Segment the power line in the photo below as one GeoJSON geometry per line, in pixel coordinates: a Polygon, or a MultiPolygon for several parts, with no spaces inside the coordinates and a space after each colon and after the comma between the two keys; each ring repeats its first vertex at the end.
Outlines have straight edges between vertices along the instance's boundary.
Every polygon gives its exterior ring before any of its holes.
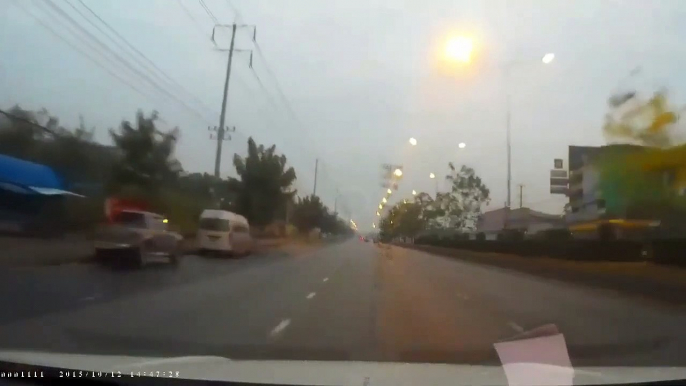
{"type": "Polygon", "coordinates": [[[44,4],[47,4],[53,11],[59,15],[70,24],[77,29],[89,39],[103,49],[131,71],[151,85],[158,91],[164,94],[184,107],[195,115],[204,120],[206,119],[199,112],[171,93],[138,69],[125,59],[106,45],[86,29],[82,27],[79,23],[63,10],[52,2],[52,0],[44,0],[44,4]]]}
{"type": "Polygon", "coordinates": [[[254,70],[252,72],[260,87],[263,90],[269,101],[275,108],[279,108],[278,107],[276,103],[271,95],[268,91],[258,75],[257,74],[254,70]]]}
{"type": "Polygon", "coordinates": [[[34,19],[42,26],[60,40],[85,57],[95,64],[98,67],[102,69],[121,82],[126,85],[134,91],[147,98],[151,98],[151,95],[145,93],[122,77],[108,68],[101,62],[96,59],[87,52],[71,42],[61,35],[54,29],[29,10],[22,5],[21,6],[19,1],[15,1],[15,5],[34,19]]]}
{"type": "Polygon", "coordinates": [[[177,2],[184,12],[193,23],[196,26],[197,30],[201,35],[210,37],[209,33],[203,32],[203,27],[201,23],[193,16],[187,8],[183,5],[182,0],[177,0],[177,2]]]}
{"type": "MultiPolygon", "coordinates": [[[[262,61],[269,74],[274,80],[277,86],[277,90],[291,117],[298,125],[303,126],[285,94],[282,90],[277,78],[268,66],[267,62],[256,40],[255,41],[256,31],[253,35],[253,41],[262,59],[262,61]]],[[[268,100],[275,108],[278,108],[277,104],[259,76],[251,65],[252,73],[268,100]]],[[[242,16],[239,10],[232,4],[230,0],[226,0],[226,3],[234,13],[236,22],[242,23],[242,16]]],[[[204,0],[198,0],[213,21],[217,24],[219,23],[214,15],[209,8],[204,2],[204,0]]],[[[315,150],[314,154],[316,158],[319,158],[315,150]]],[[[308,134],[307,130],[303,130],[308,134]]]]}
{"type": "Polygon", "coordinates": [[[293,119],[301,125],[302,125],[297,115],[293,109],[288,99],[283,91],[281,86],[277,78],[274,73],[269,66],[258,42],[254,41],[255,46],[258,53],[261,58],[264,65],[266,72],[271,76],[274,81],[278,93],[290,114],[292,115],[293,119]]]}
{"type": "Polygon", "coordinates": [[[204,0],[199,0],[199,3],[204,9],[207,14],[215,24],[220,24],[218,19],[217,19],[209,8],[205,3],[204,0]]]}
{"type": "Polygon", "coordinates": [[[233,4],[230,0],[226,0],[226,2],[229,8],[234,12],[236,21],[242,23],[242,17],[239,11],[233,4]]]}
{"type": "Polygon", "coordinates": [[[2,114],[6,116],[12,120],[17,120],[28,124],[41,129],[52,135],[56,137],[58,136],[58,134],[52,130],[44,126],[25,118],[16,115],[0,109],[0,114],[2,114]]]}
{"type": "MultiPolygon", "coordinates": [[[[156,71],[158,79],[165,81],[176,87],[205,109],[213,114],[216,114],[206,105],[165,72],[143,53],[134,46],[96,13],[89,7],[85,4],[83,0],[78,0],[80,4],[96,18],[116,36],[122,42],[130,49],[144,60],[149,65],[148,69],[153,68],[152,74],[156,71]]],[[[107,34],[96,24],[92,22],[68,0],[65,0],[67,3],[92,25],[116,44],[121,48],[121,44],[107,34]]],[[[137,61],[143,67],[147,66],[141,61],[137,61]]]]}

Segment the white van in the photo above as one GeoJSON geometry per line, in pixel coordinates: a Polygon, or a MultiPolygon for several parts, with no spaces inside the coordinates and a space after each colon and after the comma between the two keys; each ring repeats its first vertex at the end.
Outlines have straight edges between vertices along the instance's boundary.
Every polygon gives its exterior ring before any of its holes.
{"type": "Polygon", "coordinates": [[[228,211],[207,209],[203,211],[200,218],[197,236],[198,251],[202,254],[210,252],[218,252],[236,255],[247,255],[251,253],[253,241],[250,235],[248,222],[246,218],[242,216],[228,211]]]}

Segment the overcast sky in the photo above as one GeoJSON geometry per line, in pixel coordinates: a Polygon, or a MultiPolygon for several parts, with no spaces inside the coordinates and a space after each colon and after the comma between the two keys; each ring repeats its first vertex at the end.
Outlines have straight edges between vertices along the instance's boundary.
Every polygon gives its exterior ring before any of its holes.
{"type": "MultiPolygon", "coordinates": [[[[254,56],[254,72],[248,67],[249,53],[236,52],[232,69],[227,124],[237,128],[231,142],[225,142],[221,176],[233,175],[232,154],[245,154],[248,135],[266,145],[275,144],[297,170],[300,194],[309,194],[313,190],[315,159],[320,158],[317,192],[332,207],[336,193],[362,229],[370,228],[384,190],[380,186],[380,163],[404,164],[405,177],[392,201],[411,197],[411,190],[435,192],[429,173],[445,175],[448,161],[472,166],[492,191],[490,208],[501,207],[506,199],[506,155],[505,150],[506,90],[511,92],[513,205],[519,205],[518,184],[524,184],[524,205],[558,214],[567,199],[549,195],[548,177],[554,158],[567,158],[567,145],[604,145],[601,127],[609,93],[636,83],[649,90],[668,86],[675,101],[682,103],[686,84],[683,74],[686,1],[623,0],[443,0],[421,1],[399,0],[203,0],[220,23],[233,23],[239,10],[241,23],[257,25],[257,39],[265,58],[254,56]],[[473,37],[477,52],[470,66],[448,66],[440,57],[440,48],[448,37],[459,33],[473,37]],[[548,51],[556,54],[553,63],[544,66],[539,59],[548,51]],[[627,77],[638,65],[642,69],[638,77],[627,77]],[[410,136],[419,140],[416,148],[407,144],[410,136]],[[280,95],[278,85],[287,98],[288,106],[280,95]],[[459,141],[468,144],[464,150],[457,147],[459,141]]],[[[209,138],[207,126],[217,126],[228,53],[216,50],[209,37],[214,24],[198,0],[82,0],[95,12],[167,74],[176,84],[157,82],[166,91],[182,101],[183,105],[149,84],[76,30],[44,0],[0,0],[0,107],[17,104],[30,109],[46,108],[68,126],[76,125],[81,114],[89,126],[97,127],[97,140],[109,143],[107,129],[133,117],[138,109],[159,111],[166,127],[179,126],[183,134],[176,152],[187,171],[213,172],[215,145],[209,138]],[[96,64],[42,26],[37,18],[102,64],[96,64]]],[[[86,14],[78,0],[50,0],[115,51],[123,52],[77,13],[70,3],[86,14]]],[[[236,49],[253,49],[251,28],[239,28],[236,49]]],[[[221,48],[228,48],[229,30],[219,29],[216,40],[221,48]]],[[[139,72],[141,59],[127,52],[124,56],[139,72]]]]}

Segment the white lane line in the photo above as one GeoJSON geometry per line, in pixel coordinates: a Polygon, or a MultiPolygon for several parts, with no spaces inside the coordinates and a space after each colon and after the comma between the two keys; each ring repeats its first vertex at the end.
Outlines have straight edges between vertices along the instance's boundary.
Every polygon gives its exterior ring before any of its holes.
{"type": "Polygon", "coordinates": [[[327,282],[329,279],[330,278],[326,277],[323,279],[323,282],[327,282]]]}
{"type": "Polygon", "coordinates": [[[274,337],[281,333],[290,323],[290,319],[283,319],[270,333],[271,336],[274,337]]]}
{"type": "Polygon", "coordinates": [[[516,323],[514,322],[508,322],[508,326],[510,327],[518,333],[520,333],[524,332],[524,328],[523,328],[516,323]]]}
{"type": "Polygon", "coordinates": [[[316,294],[315,292],[311,292],[311,293],[307,295],[307,299],[312,299],[316,294]]]}
{"type": "Polygon", "coordinates": [[[79,299],[79,301],[91,301],[96,299],[100,297],[102,295],[98,294],[96,294],[82,298],[79,299]]]}

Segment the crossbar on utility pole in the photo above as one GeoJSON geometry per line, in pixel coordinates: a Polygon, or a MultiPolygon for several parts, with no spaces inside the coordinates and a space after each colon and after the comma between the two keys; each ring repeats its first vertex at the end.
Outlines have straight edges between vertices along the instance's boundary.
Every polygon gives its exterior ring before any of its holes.
{"type": "Polygon", "coordinates": [[[225,125],[226,112],[230,80],[232,60],[234,49],[235,38],[237,25],[233,23],[232,28],[232,34],[229,53],[226,76],[224,87],[222,106],[220,117],[220,121],[217,136],[217,143],[214,174],[216,178],[220,178],[220,168],[222,152],[222,144],[224,139],[225,129],[224,125],[225,125]]]}

